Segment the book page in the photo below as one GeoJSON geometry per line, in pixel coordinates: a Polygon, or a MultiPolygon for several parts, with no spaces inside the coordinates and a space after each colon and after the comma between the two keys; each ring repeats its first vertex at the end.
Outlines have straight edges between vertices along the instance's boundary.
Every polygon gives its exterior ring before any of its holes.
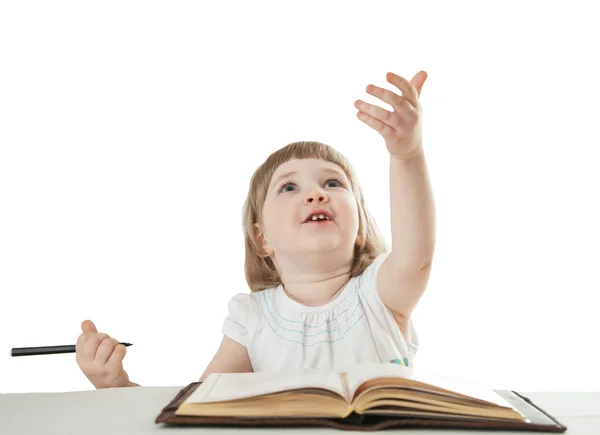
{"type": "Polygon", "coordinates": [[[329,390],[338,394],[345,399],[346,395],[340,373],[313,369],[298,369],[289,371],[276,373],[267,372],[251,373],[212,373],[206,379],[183,403],[203,403],[241,399],[291,390],[309,388],[319,388],[329,390]]]}
{"type": "Polygon", "coordinates": [[[427,385],[447,390],[448,394],[456,393],[493,404],[500,406],[514,409],[509,402],[496,393],[490,388],[480,383],[471,380],[463,379],[426,372],[413,367],[406,367],[391,363],[373,363],[371,364],[362,364],[354,366],[347,371],[348,384],[350,397],[353,398],[357,390],[364,382],[378,378],[395,378],[403,383],[398,385],[400,386],[416,390],[421,389],[427,389],[427,385]]]}

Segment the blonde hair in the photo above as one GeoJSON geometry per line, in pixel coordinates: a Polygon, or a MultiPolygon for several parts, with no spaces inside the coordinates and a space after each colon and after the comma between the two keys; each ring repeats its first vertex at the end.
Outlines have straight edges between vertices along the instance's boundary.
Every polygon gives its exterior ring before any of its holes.
{"type": "Polygon", "coordinates": [[[255,237],[255,223],[259,222],[271,179],[277,168],[282,164],[292,159],[301,159],[316,158],[326,160],[339,166],[346,174],[357,202],[359,219],[358,243],[354,250],[354,262],[352,270],[352,276],[360,275],[373,261],[380,254],[386,251],[386,244],[373,218],[367,210],[360,185],[348,160],[340,153],[328,145],[313,141],[293,142],[271,154],[262,165],[258,167],[251,178],[248,194],[243,209],[243,226],[245,241],[245,274],[247,282],[252,292],[258,291],[281,284],[281,279],[273,263],[256,242],[255,237]]]}

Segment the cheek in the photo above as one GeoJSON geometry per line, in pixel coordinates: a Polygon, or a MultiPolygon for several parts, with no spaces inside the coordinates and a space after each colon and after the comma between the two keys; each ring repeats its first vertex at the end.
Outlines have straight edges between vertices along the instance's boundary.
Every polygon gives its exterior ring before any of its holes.
{"type": "Polygon", "coordinates": [[[269,209],[268,218],[265,215],[265,223],[268,229],[272,244],[278,244],[283,239],[289,238],[290,231],[296,223],[295,218],[296,218],[293,214],[293,208],[284,203],[280,203],[269,209]],[[288,237],[285,237],[287,233],[288,237]]]}
{"type": "Polygon", "coordinates": [[[354,198],[355,197],[346,197],[342,203],[345,218],[344,227],[350,232],[357,232],[359,226],[358,207],[354,198]]]}
{"type": "Polygon", "coordinates": [[[272,220],[271,224],[280,228],[288,227],[292,220],[292,208],[282,203],[280,206],[273,209],[272,216],[272,220]]]}

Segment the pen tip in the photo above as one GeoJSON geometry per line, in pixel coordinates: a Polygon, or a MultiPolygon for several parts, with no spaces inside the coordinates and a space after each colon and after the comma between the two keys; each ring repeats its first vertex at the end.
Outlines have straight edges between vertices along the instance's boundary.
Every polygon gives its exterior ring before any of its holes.
{"type": "Polygon", "coordinates": [[[126,347],[133,345],[130,343],[129,343],[126,342],[122,344],[126,347]]]}

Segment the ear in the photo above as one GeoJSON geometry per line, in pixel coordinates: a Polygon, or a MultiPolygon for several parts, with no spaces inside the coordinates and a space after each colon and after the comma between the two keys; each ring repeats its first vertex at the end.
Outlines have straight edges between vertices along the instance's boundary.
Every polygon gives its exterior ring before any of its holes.
{"type": "Polygon", "coordinates": [[[254,235],[256,244],[262,249],[263,253],[262,257],[267,257],[272,256],[273,252],[272,248],[268,245],[268,241],[264,236],[262,229],[260,228],[260,224],[256,223],[254,225],[254,235]]]}
{"type": "Polygon", "coordinates": [[[355,242],[357,246],[362,247],[363,241],[362,237],[361,237],[359,233],[356,238],[356,242],[355,242]]]}

